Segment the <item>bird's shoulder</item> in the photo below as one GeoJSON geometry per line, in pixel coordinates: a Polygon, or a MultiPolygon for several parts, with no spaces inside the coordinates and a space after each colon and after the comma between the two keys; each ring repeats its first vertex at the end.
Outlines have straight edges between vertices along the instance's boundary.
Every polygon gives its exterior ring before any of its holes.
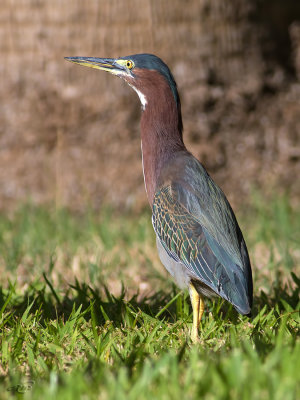
{"type": "Polygon", "coordinates": [[[243,268],[244,260],[242,259],[241,248],[244,242],[243,238],[236,219],[231,207],[224,193],[212,179],[202,164],[193,156],[187,152],[181,152],[163,168],[159,178],[158,185],[154,198],[153,211],[157,213],[162,207],[162,202],[164,202],[164,209],[168,211],[168,218],[176,219],[177,223],[200,224],[210,245],[218,257],[225,262],[224,257],[228,256],[231,261],[243,268]]]}

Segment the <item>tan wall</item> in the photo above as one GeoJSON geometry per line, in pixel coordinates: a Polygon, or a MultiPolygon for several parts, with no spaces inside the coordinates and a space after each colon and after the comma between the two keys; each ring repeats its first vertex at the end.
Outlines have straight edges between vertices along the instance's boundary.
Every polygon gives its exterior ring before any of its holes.
{"type": "MultiPolygon", "coordinates": [[[[260,47],[261,31],[250,19],[252,9],[245,0],[188,0],[127,0],[94,1],[64,0],[1,0],[0,15],[0,208],[12,207],[29,198],[38,203],[54,203],[81,210],[88,204],[98,208],[104,202],[119,206],[143,206],[146,202],[143,185],[140,150],[139,127],[140,106],[135,93],[118,79],[98,71],[86,69],[66,63],[62,57],[75,55],[114,57],[141,52],[153,52],[163,58],[171,68],[177,81],[182,100],[186,142],[196,156],[200,158],[232,199],[239,200],[245,197],[253,184],[278,183],[295,189],[293,182],[300,155],[299,146],[300,119],[299,114],[299,87],[295,79],[287,79],[284,69],[274,63],[268,76],[266,63],[260,47]]],[[[299,64],[296,38],[294,42],[295,59],[299,64]]],[[[297,37],[297,30],[293,24],[292,37],[297,37]]]]}

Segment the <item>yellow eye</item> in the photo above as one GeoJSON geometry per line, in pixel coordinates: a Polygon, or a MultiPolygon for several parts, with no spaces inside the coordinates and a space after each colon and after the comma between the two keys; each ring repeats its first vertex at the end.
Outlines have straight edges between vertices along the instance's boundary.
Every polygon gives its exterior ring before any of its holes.
{"type": "Polygon", "coordinates": [[[126,63],[126,67],[129,69],[132,69],[134,67],[134,63],[130,60],[129,59],[126,63]]]}

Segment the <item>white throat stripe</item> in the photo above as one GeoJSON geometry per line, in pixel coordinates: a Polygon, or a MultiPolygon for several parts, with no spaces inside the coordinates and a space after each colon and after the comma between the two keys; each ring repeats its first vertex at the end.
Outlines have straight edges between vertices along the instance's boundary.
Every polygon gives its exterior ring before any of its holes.
{"type": "Polygon", "coordinates": [[[142,105],[142,108],[144,111],[147,104],[147,100],[144,94],[135,87],[133,85],[129,84],[136,92],[138,95],[142,105]]]}

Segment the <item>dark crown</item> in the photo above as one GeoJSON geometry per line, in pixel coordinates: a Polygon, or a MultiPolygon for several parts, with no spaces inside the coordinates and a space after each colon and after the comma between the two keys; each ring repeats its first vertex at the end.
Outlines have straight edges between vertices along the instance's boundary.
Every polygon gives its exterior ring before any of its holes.
{"type": "Polygon", "coordinates": [[[179,96],[177,90],[177,86],[174,78],[170,70],[166,64],[158,57],[152,54],[138,54],[125,57],[121,57],[121,59],[128,59],[132,60],[137,68],[152,70],[155,70],[162,74],[167,81],[171,89],[175,99],[178,106],[179,102],[179,96]]]}

